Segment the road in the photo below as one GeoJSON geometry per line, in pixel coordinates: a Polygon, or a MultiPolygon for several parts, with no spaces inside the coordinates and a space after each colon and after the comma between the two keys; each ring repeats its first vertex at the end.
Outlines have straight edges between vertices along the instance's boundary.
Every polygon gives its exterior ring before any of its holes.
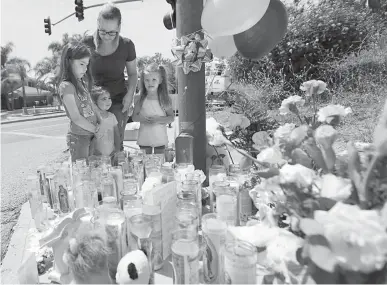
{"type": "Polygon", "coordinates": [[[68,121],[67,117],[56,118],[6,124],[1,126],[1,261],[4,258],[12,232],[20,213],[21,205],[26,202],[27,175],[35,174],[37,167],[66,157],[69,154],[63,152],[66,148],[66,136],[68,125],[68,121]]]}

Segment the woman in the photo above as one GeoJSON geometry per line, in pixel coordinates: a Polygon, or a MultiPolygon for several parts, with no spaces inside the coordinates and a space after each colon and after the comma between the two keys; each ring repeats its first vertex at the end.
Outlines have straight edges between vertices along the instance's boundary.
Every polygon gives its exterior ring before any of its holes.
{"type": "Polygon", "coordinates": [[[135,47],[132,41],[119,35],[121,27],[121,13],[119,9],[112,4],[105,4],[99,14],[97,23],[99,28],[94,35],[85,37],[85,43],[90,47],[93,52],[91,59],[91,71],[96,85],[103,87],[111,94],[112,105],[108,111],[113,113],[116,117],[118,124],[121,142],[121,151],[123,148],[123,143],[125,128],[128,118],[128,113],[131,106],[137,83],[137,68],[135,47]],[[126,85],[124,73],[125,69],[127,70],[128,82],[126,85]]]}

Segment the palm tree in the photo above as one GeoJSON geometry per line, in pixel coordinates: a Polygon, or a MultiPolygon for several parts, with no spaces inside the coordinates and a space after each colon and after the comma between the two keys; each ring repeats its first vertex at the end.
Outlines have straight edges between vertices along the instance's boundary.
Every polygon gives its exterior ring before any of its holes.
{"type": "Polygon", "coordinates": [[[24,105],[24,107],[26,107],[27,99],[26,101],[25,84],[25,80],[28,78],[27,73],[27,68],[29,69],[31,66],[29,62],[27,60],[15,57],[7,61],[6,65],[5,66],[6,69],[12,69],[13,73],[17,74],[20,78],[22,89],[24,105]]]}
{"type": "Polygon", "coordinates": [[[6,62],[7,62],[9,55],[13,50],[14,44],[12,42],[8,42],[4,47],[2,45],[1,50],[1,68],[4,68],[6,62]]]}

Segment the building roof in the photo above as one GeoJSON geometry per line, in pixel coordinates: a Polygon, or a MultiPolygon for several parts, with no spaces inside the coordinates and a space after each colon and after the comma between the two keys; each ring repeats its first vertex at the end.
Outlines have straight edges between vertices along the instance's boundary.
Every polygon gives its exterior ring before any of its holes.
{"type": "MultiPolygon", "coordinates": [[[[40,89],[38,94],[38,92],[37,88],[26,86],[25,87],[26,96],[38,96],[47,95],[51,93],[50,91],[42,90],[40,89]]],[[[21,97],[23,93],[22,88],[22,87],[19,88],[13,91],[15,93],[17,93],[21,95],[21,97]]]]}

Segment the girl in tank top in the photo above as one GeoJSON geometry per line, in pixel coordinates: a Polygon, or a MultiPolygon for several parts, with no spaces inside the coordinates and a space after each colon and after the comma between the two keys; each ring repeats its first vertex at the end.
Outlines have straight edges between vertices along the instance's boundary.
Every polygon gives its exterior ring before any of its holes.
{"type": "Polygon", "coordinates": [[[140,148],[145,150],[147,154],[160,154],[164,153],[165,146],[168,145],[167,124],[173,123],[174,117],[170,96],[169,98],[167,83],[167,76],[165,68],[156,64],[151,64],[142,69],[140,81],[140,95],[138,100],[135,104],[133,115],[133,121],[140,122],[140,126],[137,143],[140,147],[140,148]]]}

